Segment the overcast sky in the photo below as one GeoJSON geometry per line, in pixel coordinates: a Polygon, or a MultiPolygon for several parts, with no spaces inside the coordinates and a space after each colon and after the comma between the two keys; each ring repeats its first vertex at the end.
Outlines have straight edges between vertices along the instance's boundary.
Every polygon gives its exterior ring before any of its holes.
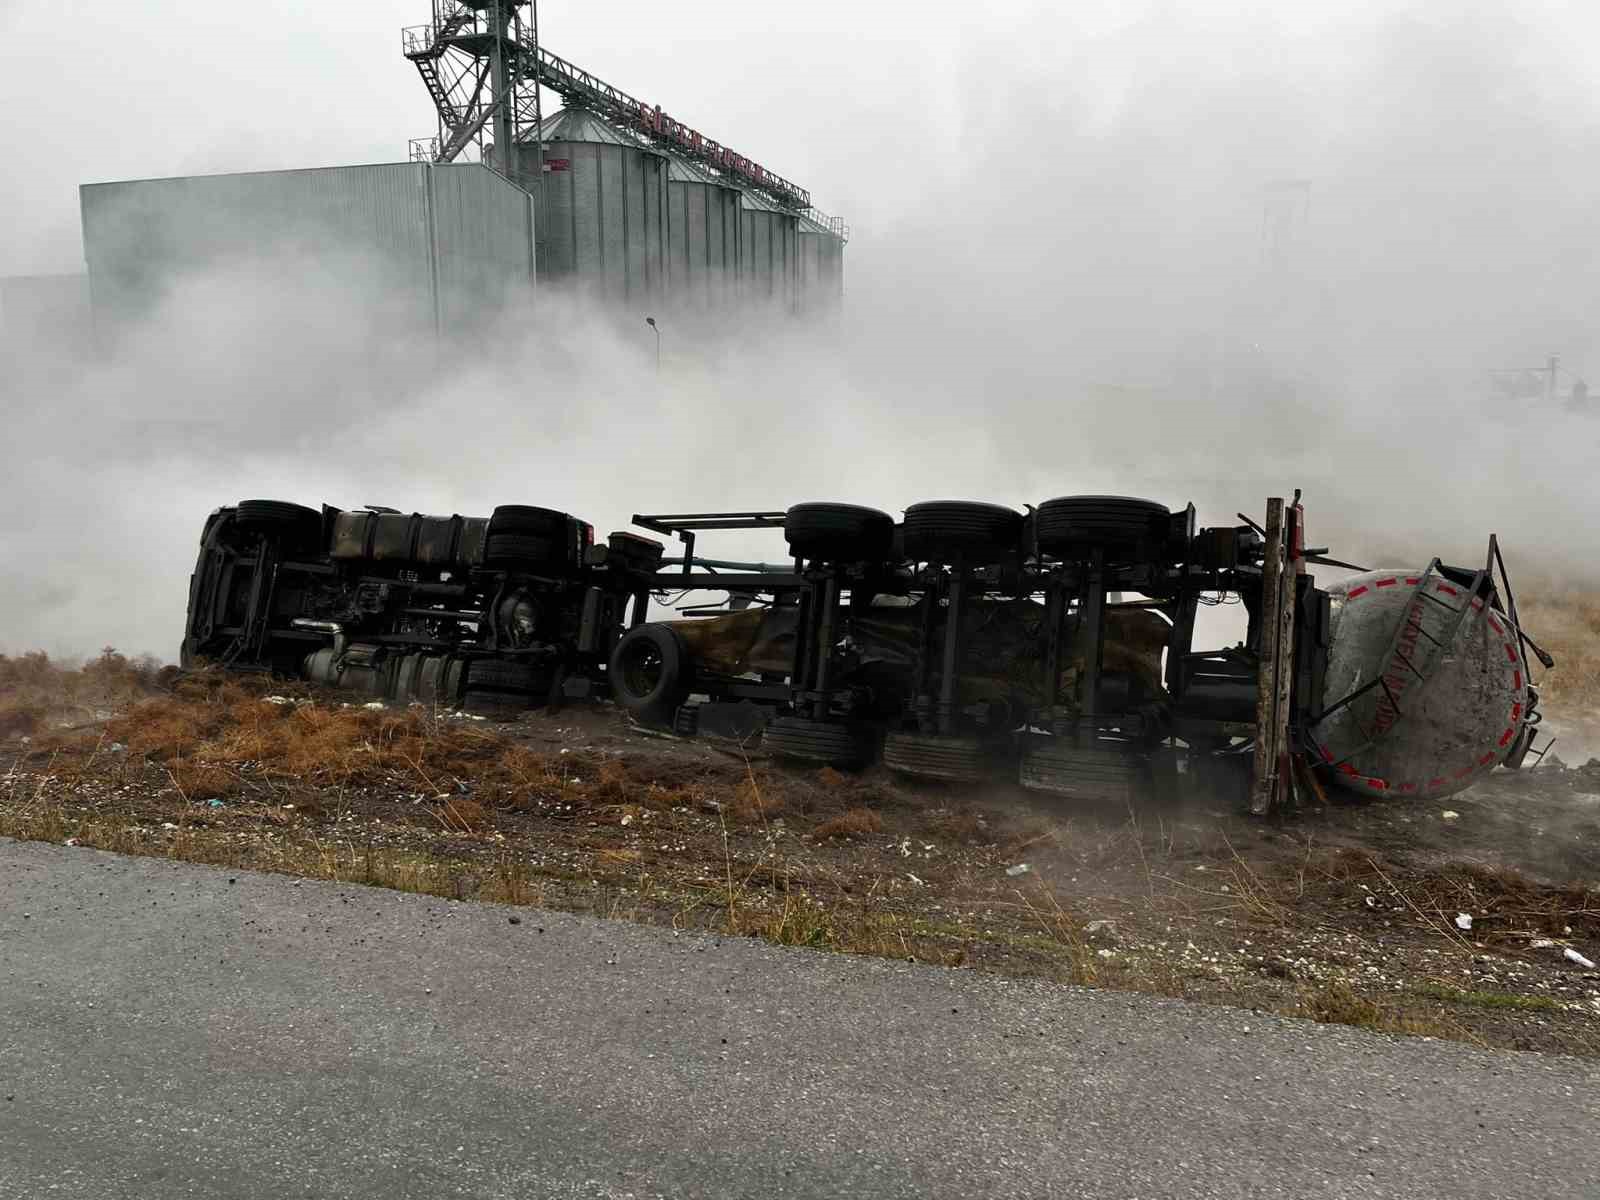
{"type": "MultiPolygon", "coordinates": [[[[643,4],[546,0],[540,12],[545,45],[797,182],[852,225],[843,320],[830,327],[750,328],[699,346],[669,332],[669,372],[656,380],[639,333],[546,316],[505,343],[511,374],[467,362],[414,378],[353,334],[360,287],[310,306],[283,301],[279,280],[201,280],[164,310],[136,354],[115,363],[24,362],[1,381],[12,435],[1,453],[1,647],[119,644],[170,653],[195,534],[206,509],[246,493],[472,512],[506,499],[552,504],[618,524],[636,510],[855,498],[891,508],[952,490],[1022,505],[1068,491],[1132,492],[1197,503],[1211,521],[1303,482],[1314,524],[1351,554],[1474,556],[1493,527],[1548,567],[1588,569],[1568,537],[1576,489],[1587,488],[1600,422],[1486,402],[1486,370],[1563,356],[1562,386],[1600,366],[1594,198],[1600,161],[1600,91],[1593,82],[1600,9],[1538,2],[1333,3],[1095,2],[921,6],[866,2],[643,4]],[[1262,275],[1265,185],[1307,179],[1309,204],[1280,277],[1262,275]],[[129,608],[105,604],[110,588],[136,594],[129,608]]],[[[1,275],[81,270],[76,186],[84,181],[398,160],[435,120],[398,31],[428,18],[426,2],[206,5],[80,0],[69,16],[45,0],[0,0],[1,275]]]]}

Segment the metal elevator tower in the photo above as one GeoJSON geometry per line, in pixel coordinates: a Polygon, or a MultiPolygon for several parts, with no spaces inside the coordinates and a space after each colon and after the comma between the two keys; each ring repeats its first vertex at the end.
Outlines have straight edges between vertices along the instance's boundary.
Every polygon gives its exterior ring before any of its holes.
{"type": "Polygon", "coordinates": [[[757,194],[787,210],[802,213],[842,239],[849,237],[843,222],[811,207],[809,192],[751,159],[681,123],[657,106],[636,98],[544,48],[538,39],[537,4],[524,0],[433,0],[433,22],[402,30],[402,53],[416,66],[439,115],[435,137],[411,140],[411,159],[448,163],[474,145],[482,159],[487,141],[495,148],[489,163],[525,186],[543,179],[541,89],[550,88],[566,106],[585,109],[644,144],[656,146],[699,163],[737,188],[757,194]]]}
{"type": "Polygon", "coordinates": [[[494,148],[493,164],[511,177],[519,175],[518,148],[531,137],[536,144],[541,117],[539,87],[524,68],[527,61],[538,57],[537,9],[526,0],[433,0],[433,19],[430,24],[402,29],[402,53],[415,65],[433,101],[439,121],[435,137],[411,140],[410,156],[413,160],[450,162],[474,146],[481,161],[485,158],[486,137],[494,148]]]}

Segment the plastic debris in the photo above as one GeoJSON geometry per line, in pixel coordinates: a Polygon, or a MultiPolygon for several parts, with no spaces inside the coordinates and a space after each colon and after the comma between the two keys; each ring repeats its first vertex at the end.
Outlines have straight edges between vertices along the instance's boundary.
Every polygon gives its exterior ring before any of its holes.
{"type": "Polygon", "coordinates": [[[214,809],[219,809],[224,807],[224,802],[219,799],[213,798],[206,801],[207,806],[214,809]]]}
{"type": "Polygon", "coordinates": [[[365,704],[361,707],[368,710],[381,710],[386,707],[384,703],[380,701],[373,701],[365,704]]]}
{"type": "Polygon", "coordinates": [[[1456,810],[1443,810],[1441,814],[1443,820],[1450,821],[1458,819],[1460,815],[1456,810]]]}
{"type": "Polygon", "coordinates": [[[1028,863],[1024,862],[1008,867],[1005,872],[1007,876],[1015,877],[1028,873],[1031,869],[1028,863]]]}
{"type": "Polygon", "coordinates": [[[1566,959],[1588,970],[1596,969],[1595,963],[1571,947],[1565,947],[1563,952],[1566,959]]]}
{"type": "Polygon", "coordinates": [[[1455,918],[1455,924],[1458,929],[1465,931],[1469,931],[1472,929],[1473,919],[1471,915],[1465,912],[1458,912],[1455,918]]]}
{"type": "Polygon", "coordinates": [[[109,752],[122,752],[126,750],[125,744],[120,742],[113,742],[108,746],[106,747],[109,752]]]}
{"type": "Polygon", "coordinates": [[[72,847],[76,847],[80,845],[79,839],[75,838],[68,838],[64,843],[65,846],[72,847]]]}

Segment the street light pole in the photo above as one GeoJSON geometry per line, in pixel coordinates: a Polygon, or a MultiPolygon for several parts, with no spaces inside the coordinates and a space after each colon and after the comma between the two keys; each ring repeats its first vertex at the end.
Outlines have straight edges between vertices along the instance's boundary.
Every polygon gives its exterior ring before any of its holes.
{"type": "Polygon", "coordinates": [[[659,375],[660,363],[661,332],[654,317],[652,316],[646,316],[646,323],[654,330],[656,337],[656,370],[659,375]]]}

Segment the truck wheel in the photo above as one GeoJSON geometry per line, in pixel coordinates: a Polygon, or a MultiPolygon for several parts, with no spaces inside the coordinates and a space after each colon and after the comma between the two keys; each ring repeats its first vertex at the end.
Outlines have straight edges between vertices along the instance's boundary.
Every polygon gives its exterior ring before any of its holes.
{"type": "Polygon", "coordinates": [[[1053,555],[1064,556],[1100,548],[1119,559],[1141,560],[1158,557],[1166,539],[1170,513],[1167,507],[1151,500],[1112,496],[1071,496],[1049,500],[1040,505],[1035,514],[1035,525],[1039,550],[1053,555]]]}
{"type": "Polygon", "coordinates": [[[548,700],[553,676],[546,665],[494,659],[474,659],[467,664],[463,706],[467,711],[483,713],[513,713],[544,706],[548,700]]]}
{"type": "Polygon", "coordinates": [[[461,710],[472,714],[507,721],[514,720],[530,707],[523,698],[500,692],[475,690],[469,688],[464,694],[461,703],[461,710]]]}
{"type": "Polygon", "coordinates": [[[776,757],[842,768],[852,768],[862,766],[871,757],[869,739],[858,729],[846,724],[787,716],[777,718],[768,724],[763,734],[762,747],[776,757]]]}
{"type": "Polygon", "coordinates": [[[685,704],[678,707],[673,720],[673,732],[682,737],[694,737],[698,732],[698,706],[694,706],[685,704]]]}
{"type": "Polygon", "coordinates": [[[801,558],[857,562],[882,562],[890,556],[895,524],[891,515],[872,508],[846,504],[816,502],[794,505],[787,510],[784,521],[784,534],[791,551],[801,558]]]}
{"type": "Polygon", "coordinates": [[[957,783],[973,783],[983,778],[986,755],[984,745],[976,738],[893,732],[886,736],[883,748],[882,759],[884,766],[898,774],[919,779],[940,780],[957,783]]]}
{"type": "Polygon", "coordinates": [[[1143,790],[1148,770],[1143,756],[1101,746],[1079,746],[1067,739],[1032,738],[1023,753],[1018,780],[1024,788],[1075,800],[1132,803],[1143,790]]]}
{"type": "Polygon", "coordinates": [[[244,500],[237,503],[234,521],[239,528],[279,538],[284,545],[299,549],[315,545],[321,531],[322,517],[319,511],[295,503],[269,500],[244,500]]]}
{"type": "Polygon", "coordinates": [[[677,633],[665,624],[647,623],[629,630],[618,642],[609,659],[607,676],[613,699],[641,723],[670,729],[679,706],[688,699],[692,672],[686,647],[677,633]]]}
{"type": "Polygon", "coordinates": [[[915,504],[906,510],[903,535],[905,555],[911,560],[943,562],[959,556],[972,565],[988,565],[1004,561],[1019,551],[1023,522],[1021,514],[1007,507],[979,502],[957,501],[931,501],[915,504]]]}
{"type": "Polygon", "coordinates": [[[486,539],[484,561],[489,566],[565,566],[567,557],[565,542],[558,539],[533,535],[490,532],[486,539]]]}
{"type": "Polygon", "coordinates": [[[517,534],[551,538],[563,542],[567,534],[569,518],[568,514],[540,507],[520,505],[501,505],[494,509],[489,522],[489,534],[517,534]]]}

